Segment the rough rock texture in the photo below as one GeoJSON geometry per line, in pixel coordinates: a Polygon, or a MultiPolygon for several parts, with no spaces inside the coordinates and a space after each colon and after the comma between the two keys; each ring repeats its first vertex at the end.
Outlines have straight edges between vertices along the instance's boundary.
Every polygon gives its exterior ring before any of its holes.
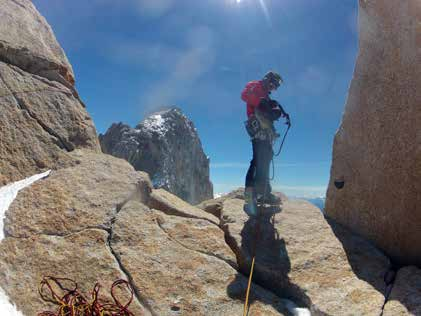
{"type": "Polygon", "coordinates": [[[417,0],[372,0],[366,1],[360,0],[359,25],[360,38],[359,42],[360,50],[342,122],[334,141],[331,175],[327,196],[325,211],[328,216],[372,241],[398,263],[421,265],[421,182],[421,88],[421,2],[417,0]],[[339,187],[344,183],[342,190],[335,187],[335,180],[339,187]]]}
{"type": "MultiPolygon", "coordinates": [[[[44,302],[38,293],[38,286],[43,277],[49,275],[69,278],[76,281],[80,290],[89,297],[95,283],[100,282],[103,287],[100,293],[102,297],[110,298],[110,286],[117,279],[127,279],[121,270],[117,261],[110,251],[107,240],[109,235],[105,230],[88,229],[81,232],[62,237],[41,235],[26,239],[18,238],[7,238],[0,243],[0,282],[1,286],[23,314],[31,316],[43,311],[57,311],[57,306],[44,302]]],[[[130,306],[132,311],[137,315],[143,315],[144,309],[136,298],[130,306]]],[[[127,293],[123,298],[127,299],[131,296],[127,293]]]]}
{"type": "Polygon", "coordinates": [[[27,0],[0,0],[0,60],[9,64],[15,65],[27,72],[35,74],[63,84],[73,86],[74,82],[74,76],[72,68],[46,20],[40,15],[31,1],[27,0]]]}
{"type": "MultiPolygon", "coordinates": [[[[336,225],[327,223],[319,209],[307,202],[298,200],[288,200],[283,202],[282,209],[267,208],[261,219],[259,240],[257,245],[255,273],[253,279],[259,284],[279,295],[288,297],[308,308],[316,315],[380,315],[384,301],[385,286],[383,277],[389,266],[388,259],[362,239],[358,238],[336,225]],[[270,218],[275,214],[274,220],[270,218]]],[[[232,220],[224,224],[227,241],[236,254],[241,271],[245,273],[249,272],[255,232],[255,221],[247,218],[242,209],[244,201],[234,198],[223,201],[223,214],[232,220]]]]}
{"type": "Polygon", "coordinates": [[[62,85],[25,72],[16,67],[0,62],[0,164],[1,184],[20,179],[38,172],[47,168],[56,168],[70,159],[68,152],[77,148],[84,148],[99,149],[94,126],[88,114],[69,89],[62,85]]]}
{"type": "Polygon", "coordinates": [[[151,193],[148,204],[149,207],[165,211],[167,214],[176,215],[193,218],[200,218],[205,219],[218,225],[219,219],[198,208],[189,204],[172,194],[168,192],[163,189],[156,189],[151,193]]]}
{"type": "MultiPolygon", "coordinates": [[[[225,218],[221,218],[223,215],[222,208],[223,210],[223,202],[229,199],[239,199],[244,200],[244,188],[239,188],[235,190],[228,193],[217,198],[204,201],[195,206],[206,211],[223,220],[225,218]]],[[[282,201],[286,201],[288,199],[286,195],[281,192],[272,192],[274,195],[279,197],[282,201]]]]}
{"type": "MultiPolygon", "coordinates": [[[[219,252],[224,251],[227,255],[230,251],[223,241],[222,231],[219,238],[210,231],[202,231],[203,237],[195,241],[196,245],[190,244],[188,236],[180,235],[180,231],[175,235],[168,232],[168,226],[183,222],[178,218],[174,224],[171,216],[164,216],[159,212],[149,209],[136,202],[129,202],[120,212],[115,223],[111,242],[115,251],[121,262],[131,273],[134,283],[148,300],[151,309],[155,315],[173,315],[177,312],[181,315],[241,315],[243,308],[243,299],[247,284],[247,279],[236,271],[226,262],[212,252],[208,254],[204,251],[204,244],[211,248],[220,248],[219,252]],[[211,245],[215,240],[217,245],[211,245]]],[[[279,298],[255,285],[255,290],[249,315],[282,315],[286,312],[279,298]]],[[[187,228],[185,233],[190,234],[189,222],[197,222],[194,226],[196,230],[200,228],[198,220],[189,219],[182,224],[187,228]]],[[[202,221],[205,226],[213,225],[202,221]]]]}
{"type": "MultiPolygon", "coordinates": [[[[236,315],[241,313],[247,281],[236,269],[235,255],[225,241],[224,232],[217,224],[218,219],[211,215],[182,201],[164,190],[154,190],[146,173],[136,171],[127,161],[110,156],[82,150],[76,150],[71,153],[71,161],[60,169],[52,172],[50,176],[22,190],[7,211],[5,227],[6,237],[0,244],[0,284],[13,302],[27,315],[35,315],[42,310],[51,309],[51,305],[42,302],[36,290],[43,276],[48,275],[73,278],[85,293],[90,291],[97,280],[103,284],[105,295],[114,279],[121,278],[128,280],[135,290],[135,301],[130,307],[136,315],[172,315],[236,315]],[[163,210],[150,209],[147,204],[163,210]]],[[[283,301],[272,293],[253,284],[254,292],[251,298],[252,305],[250,315],[287,315],[283,301]]]]}
{"type": "Polygon", "coordinates": [[[224,237],[224,232],[219,227],[208,220],[203,219],[191,218],[188,216],[179,215],[173,216],[164,209],[165,213],[159,211],[159,216],[157,216],[157,223],[160,227],[171,239],[176,241],[186,248],[194,251],[218,258],[226,262],[235,268],[238,268],[235,256],[233,252],[225,242],[224,237]]]}
{"type": "Polygon", "coordinates": [[[32,175],[48,168],[57,168],[70,159],[67,153],[76,148],[88,148],[99,152],[100,148],[93,123],[73,88],[73,75],[71,67],[48,25],[35,9],[31,1],[0,0],[0,185],[32,175]]]}
{"type": "Polygon", "coordinates": [[[385,306],[383,316],[421,315],[421,270],[413,266],[405,267],[399,270],[396,277],[391,294],[385,306]]]}
{"type": "Polygon", "coordinates": [[[127,201],[131,199],[136,199],[146,202],[152,188],[148,175],[142,172],[137,172],[125,161],[111,156],[78,150],[76,150],[70,154],[75,163],[57,171],[53,171],[49,177],[32,185],[29,189],[22,191],[6,213],[5,224],[5,230],[6,236],[21,237],[27,237],[38,234],[62,235],[88,228],[108,228],[115,212],[127,201]]]}
{"type": "Polygon", "coordinates": [[[213,188],[209,178],[209,160],[204,153],[196,129],[191,121],[184,116],[179,109],[174,108],[152,114],[134,128],[121,123],[112,125],[104,135],[100,135],[100,141],[103,152],[125,159],[131,163],[137,170],[145,171],[150,175],[155,188],[162,188],[176,195],[189,203],[194,204],[213,197],[213,188]]]}

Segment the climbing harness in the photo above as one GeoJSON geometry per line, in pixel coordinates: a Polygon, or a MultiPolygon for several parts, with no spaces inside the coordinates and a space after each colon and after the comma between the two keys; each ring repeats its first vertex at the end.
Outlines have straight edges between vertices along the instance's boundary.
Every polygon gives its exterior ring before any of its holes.
{"type": "Polygon", "coordinates": [[[41,297],[44,301],[52,303],[59,306],[56,312],[46,311],[40,313],[36,316],[135,316],[128,308],[133,300],[133,289],[127,281],[119,279],[114,282],[111,287],[111,293],[114,303],[106,303],[99,296],[101,285],[96,283],[91,293],[91,299],[87,298],[81,294],[75,281],[67,278],[59,278],[47,276],[42,279],[38,290],[41,297]],[[130,298],[124,306],[116,296],[115,289],[122,286],[126,287],[130,293],[130,298]],[[65,293],[61,297],[57,292],[58,288],[65,293]],[[47,290],[50,293],[46,294],[47,290]]]}

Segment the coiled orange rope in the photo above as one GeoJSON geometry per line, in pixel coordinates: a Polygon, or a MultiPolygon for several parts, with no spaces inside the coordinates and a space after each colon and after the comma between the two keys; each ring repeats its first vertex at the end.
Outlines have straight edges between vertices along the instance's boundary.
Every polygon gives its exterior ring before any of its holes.
{"type": "Polygon", "coordinates": [[[50,302],[59,306],[56,312],[46,311],[40,313],[36,316],[135,316],[128,308],[133,300],[133,289],[127,281],[120,279],[115,281],[111,287],[111,295],[115,303],[105,303],[100,299],[99,294],[101,286],[99,283],[96,283],[91,293],[91,298],[90,300],[80,293],[76,282],[70,279],[64,278],[58,278],[46,275],[40,283],[39,294],[44,301],[50,302]],[[124,285],[129,291],[131,296],[128,302],[124,305],[119,301],[114,292],[116,288],[124,285]],[[64,292],[64,296],[60,296],[54,288],[59,289],[64,292]],[[64,282],[72,284],[70,286],[63,286],[64,282]]]}

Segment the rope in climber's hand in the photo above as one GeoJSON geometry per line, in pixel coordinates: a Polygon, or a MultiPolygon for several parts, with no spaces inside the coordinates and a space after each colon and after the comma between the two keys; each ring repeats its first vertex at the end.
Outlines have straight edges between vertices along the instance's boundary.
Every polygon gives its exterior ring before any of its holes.
{"type": "Polygon", "coordinates": [[[291,122],[289,114],[285,113],[285,115],[284,115],[286,119],[286,123],[284,124],[288,125],[289,128],[291,126],[291,122]]]}

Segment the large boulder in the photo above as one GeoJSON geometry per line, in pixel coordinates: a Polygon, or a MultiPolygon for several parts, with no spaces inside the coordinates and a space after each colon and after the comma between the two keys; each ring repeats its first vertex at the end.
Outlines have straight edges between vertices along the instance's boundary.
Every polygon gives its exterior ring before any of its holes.
{"type": "Polygon", "coordinates": [[[421,40],[419,22],[421,18],[421,5],[419,0],[374,0],[366,1],[360,0],[359,17],[359,53],[341,125],[335,137],[333,149],[333,160],[325,209],[326,215],[372,241],[398,263],[421,265],[421,180],[421,106],[421,40]]]}
{"type": "Polygon", "coordinates": [[[149,199],[148,206],[152,208],[158,209],[164,211],[168,214],[181,216],[185,217],[196,218],[200,218],[205,219],[216,224],[219,223],[218,218],[208,213],[197,207],[193,206],[182,200],[176,196],[168,192],[163,189],[156,189],[152,191],[149,199]]]}
{"type": "Polygon", "coordinates": [[[65,54],[56,39],[51,28],[45,19],[40,15],[31,0],[0,0],[0,60],[4,62],[18,67],[27,72],[47,78],[53,81],[58,81],[63,84],[73,86],[74,82],[74,76],[72,68],[65,54]]]}
{"type": "Polygon", "coordinates": [[[88,148],[99,151],[98,143],[94,126],[87,112],[68,88],[57,82],[51,81],[25,72],[15,66],[0,62],[0,180],[1,184],[23,178],[48,168],[57,168],[67,161],[72,160],[67,153],[77,148],[88,148]]]}
{"type": "MultiPolygon", "coordinates": [[[[176,216],[169,216],[155,210],[151,210],[136,201],[126,204],[118,215],[114,226],[111,244],[123,266],[131,272],[134,284],[147,299],[155,315],[173,315],[177,312],[181,315],[241,315],[244,305],[243,301],[247,286],[247,278],[237,272],[231,265],[234,257],[231,251],[224,241],[223,232],[214,228],[218,227],[206,221],[188,218],[183,221],[176,216]],[[176,230],[172,231],[178,225],[176,230]]],[[[280,298],[258,286],[253,285],[255,291],[251,301],[250,315],[285,315],[287,312],[280,298]]]]}
{"type": "MultiPolygon", "coordinates": [[[[238,272],[235,255],[225,241],[224,232],[218,225],[218,219],[204,211],[187,204],[168,192],[163,194],[162,190],[153,191],[147,173],[137,171],[126,161],[111,156],[83,150],[76,150],[69,154],[72,161],[60,169],[51,172],[50,176],[22,190],[7,211],[5,225],[6,237],[0,244],[0,284],[9,297],[25,315],[34,315],[43,310],[53,310],[54,306],[41,300],[37,288],[43,276],[49,275],[74,279],[84,293],[90,292],[97,280],[103,285],[102,292],[109,299],[111,283],[119,278],[127,280],[134,289],[135,299],[129,309],[136,315],[234,315],[242,313],[244,296],[248,279],[238,272]],[[159,209],[151,209],[147,204],[159,209]]],[[[250,300],[252,315],[287,315],[284,303],[278,296],[254,284],[254,293],[250,300]]]]}
{"type": "Polygon", "coordinates": [[[109,229],[113,217],[120,207],[129,200],[134,199],[147,203],[152,188],[148,175],[142,172],[136,172],[126,161],[107,155],[80,150],[76,150],[69,154],[73,163],[57,171],[53,171],[47,179],[34,184],[27,190],[22,191],[6,213],[4,230],[6,236],[21,237],[28,237],[41,234],[56,235],[68,234],[88,228],[109,229]]]}
{"type": "Polygon", "coordinates": [[[253,279],[257,283],[279,295],[291,298],[301,305],[309,308],[314,315],[381,315],[386,289],[383,277],[389,268],[389,260],[376,249],[363,240],[353,235],[338,225],[330,224],[326,221],[318,208],[305,201],[295,200],[284,200],[281,208],[264,208],[258,224],[255,220],[248,218],[242,210],[244,201],[235,197],[223,200],[221,220],[225,216],[231,219],[223,225],[226,235],[226,239],[235,253],[242,273],[248,273],[254,249],[256,257],[253,279]]]}
{"type": "Polygon", "coordinates": [[[125,159],[131,163],[137,170],[145,171],[150,175],[155,188],[162,188],[176,195],[191,204],[195,204],[213,197],[213,187],[209,177],[209,159],[204,153],[197,131],[192,122],[176,108],[153,113],[133,128],[121,123],[112,125],[104,135],[100,135],[100,141],[103,152],[125,159]]]}
{"type": "Polygon", "coordinates": [[[0,184],[20,179],[49,168],[57,168],[70,159],[67,153],[77,148],[86,148],[97,151],[100,149],[94,125],[73,87],[74,82],[72,69],[46,21],[36,10],[31,1],[0,0],[0,184]]]}

